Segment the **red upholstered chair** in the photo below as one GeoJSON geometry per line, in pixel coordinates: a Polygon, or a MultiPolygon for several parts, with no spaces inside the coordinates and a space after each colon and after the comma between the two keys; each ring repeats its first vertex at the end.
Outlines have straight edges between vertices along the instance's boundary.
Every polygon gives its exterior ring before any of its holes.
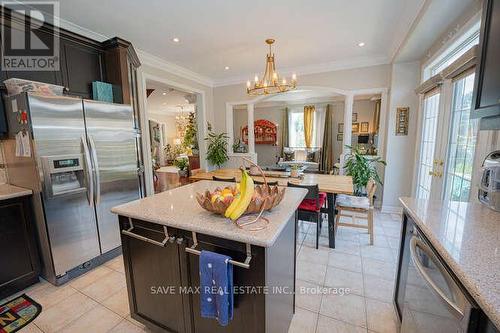
{"type": "Polygon", "coordinates": [[[298,219],[304,221],[314,222],[317,224],[316,239],[316,249],[318,249],[319,237],[322,224],[322,215],[320,211],[321,207],[325,204],[327,197],[326,193],[320,192],[319,191],[318,185],[299,185],[288,182],[288,187],[304,188],[308,190],[307,195],[297,209],[298,213],[298,219]]]}

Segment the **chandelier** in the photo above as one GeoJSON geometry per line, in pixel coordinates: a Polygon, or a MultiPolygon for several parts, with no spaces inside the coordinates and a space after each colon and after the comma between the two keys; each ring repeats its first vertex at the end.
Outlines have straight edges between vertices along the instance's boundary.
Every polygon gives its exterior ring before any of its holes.
{"type": "Polygon", "coordinates": [[[296,88],[297,79],[295,74],[292,75],[292,78],[290,83],[284,78],[280,79],[275,67],[274,56],[271,49],[272,45],[275,41],[274,39],[266,39],[265,43],[266,42],[269,46],[269,52],[266,57],[266,63],[265,72],[263,77],[260,81],[257,75],[255,76],[253,86],[250,81],[247,81],[247,93],[252,96],[273,94],[278,93],[282,93],[296,88]]]}

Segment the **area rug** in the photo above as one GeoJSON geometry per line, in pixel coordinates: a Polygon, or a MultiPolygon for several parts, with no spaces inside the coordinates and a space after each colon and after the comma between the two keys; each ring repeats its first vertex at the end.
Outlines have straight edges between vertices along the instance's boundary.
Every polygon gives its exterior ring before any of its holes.
{"type": "Polygon", "coordinates": [[[41,305],[37,303],[25,294],[20,296],[5,303],[0,305],[0,333],[11,333],[16,332],[27,325],[39,315],[42,309],[41,305]]]}

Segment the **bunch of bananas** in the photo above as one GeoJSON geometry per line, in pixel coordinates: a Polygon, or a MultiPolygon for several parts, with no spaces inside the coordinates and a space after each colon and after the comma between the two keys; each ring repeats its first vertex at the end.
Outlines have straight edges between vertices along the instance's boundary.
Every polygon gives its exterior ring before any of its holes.
{"type": "Polygon", "coordinates": [[[240,184],[240,191],[238,196],[231,202],[230,206],[226,209],[225,213],[225,217],[230,218],[234,221],[238,219],[247,209],[251,201],[254,194],[254,184],[253,180],[249,175],[247,171],[243,169],[240,184]]]}

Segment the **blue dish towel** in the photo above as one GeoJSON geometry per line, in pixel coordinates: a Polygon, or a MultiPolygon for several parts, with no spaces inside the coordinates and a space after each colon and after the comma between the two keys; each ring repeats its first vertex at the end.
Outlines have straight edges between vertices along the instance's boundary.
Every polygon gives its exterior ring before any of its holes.
{"type": "Polygon", "coordinates": [[[231,257],[208,251],[201,251],[199,264],[200,268],[200,283],[201,291],[200,296],[201,312],[201,316],[205,318],[215,318],[221,326],[226,326],[233,317],[233,266],[229,261],[231,257]]]}

